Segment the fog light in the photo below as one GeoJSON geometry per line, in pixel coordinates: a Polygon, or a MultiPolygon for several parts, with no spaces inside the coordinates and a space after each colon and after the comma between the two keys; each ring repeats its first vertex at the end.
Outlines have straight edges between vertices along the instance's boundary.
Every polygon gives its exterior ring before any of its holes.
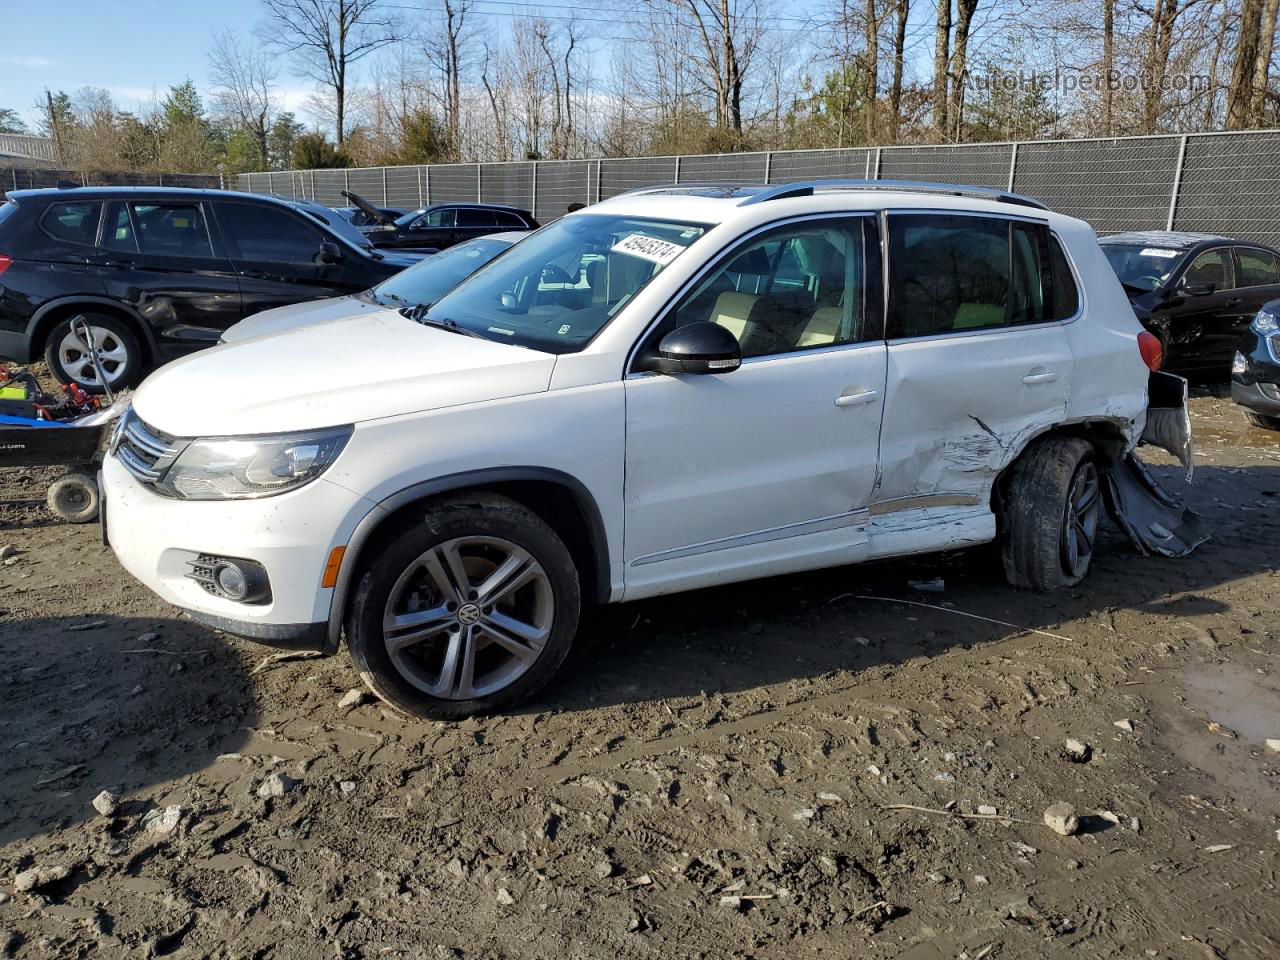
{"type": "Polygon", "coordinates": [[[251,604],[268,602],[270,598],[270,589],[265,567],[254,561],[203,554],[197,560],[187,562],[191,569],[187,576],[197,582],[210,594],[237,602],[251,604]]]}
{"type": "Polygon", "coordinates": [[[1231,368],[1232,374],[1242,374],[1248,369],[1248,359],[1241,353],[1237,351],[1234,356],[1231,368]]]}
{"type": "Polygon", "coordinates": [[[215,581],[220,590],[230,599],[241,602],[248,593],[249,588],[248,579],[245,574],[235,563],[225,562],[216,567],[214,575],[215,581]]]}

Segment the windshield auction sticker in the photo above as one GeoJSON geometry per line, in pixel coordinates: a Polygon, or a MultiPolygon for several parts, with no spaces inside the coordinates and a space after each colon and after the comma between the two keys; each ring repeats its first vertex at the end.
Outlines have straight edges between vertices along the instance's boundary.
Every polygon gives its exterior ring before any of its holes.
{"type": "Polygon", "coordinates": [[[1140,256],[1146,257],[1167,258],[1174,258],[1180,255],[1180,251],[1171,249],[1153,248],[1143,248],[1140,252],[1140,256]]]}
{"type": "Polygon", "coordinates": [[[610,251],[633,256],[662,265],[668,264],[687,248],[671,242],[637,233],[632,233],[613,246],[610,251]]]}

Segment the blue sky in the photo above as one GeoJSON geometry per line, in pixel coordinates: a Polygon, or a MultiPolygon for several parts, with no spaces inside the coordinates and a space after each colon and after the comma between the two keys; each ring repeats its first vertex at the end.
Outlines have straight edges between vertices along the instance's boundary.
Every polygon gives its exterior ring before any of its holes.
{"type": "MultiPolygon", "coordinates": [[[[247,33],[262,18],[260,0],[166,0],[11,0],[4,13],[0,57],[0,106],[17,110],[30,126],[38,119],[34,105],[46,87],[72,92],[86,85],[107,88],[123,109],[135,109],[189,76],[203,92],[207,91],[207,52],[212,32],[228,28],[247,33]]],[[[277,83],[292,106],[300,106],[309,91],[309,83],[290,75],[286,65],[277,83]]]]}

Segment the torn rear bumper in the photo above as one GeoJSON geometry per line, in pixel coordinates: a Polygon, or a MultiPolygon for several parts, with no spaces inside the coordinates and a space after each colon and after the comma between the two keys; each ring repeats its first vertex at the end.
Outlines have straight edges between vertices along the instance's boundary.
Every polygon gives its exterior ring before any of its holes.
{"type": "MultiPolygon", "coordinates": [[[[1183,506],[1159,484],[1136,454],[1128,452],[1120,460],[1113,462],[1103,475],[1105,499],[1111,518],[1141,553],[1176,557],[1185,556],[1209,538],[1203,519],[1193,511],[1183,506]]],[[[1193,476],[1193,448],[1186,379],[1157,370],[1149,376],[1148,418],[1140,441],[1163,449],[1175,456],[1185,469],[1188,482],[1193,476]]]]}

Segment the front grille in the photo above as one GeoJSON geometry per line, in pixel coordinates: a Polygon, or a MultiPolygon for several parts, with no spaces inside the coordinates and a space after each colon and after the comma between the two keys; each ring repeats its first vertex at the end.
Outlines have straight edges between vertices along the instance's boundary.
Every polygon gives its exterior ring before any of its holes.
{"type": "Polygon", "coordinates": [[[124,414],[114,436],[112,451],[121,464],[140,482],[162,493],[168,493],[158,484],[186,444],[147,425],[130,408],[124,414]]]}

